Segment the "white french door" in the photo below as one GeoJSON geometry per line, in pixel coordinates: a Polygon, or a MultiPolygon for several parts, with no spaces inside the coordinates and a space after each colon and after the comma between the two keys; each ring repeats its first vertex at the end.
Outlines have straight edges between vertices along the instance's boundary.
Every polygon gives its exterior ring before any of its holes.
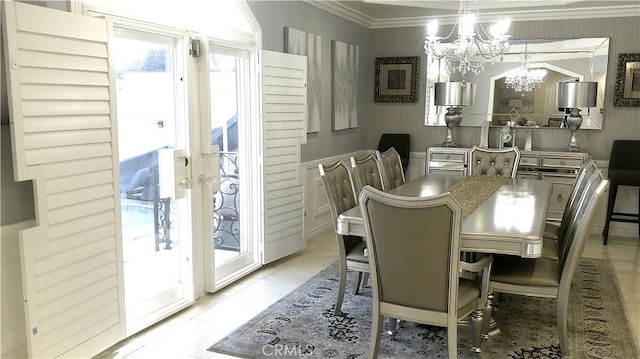
{"type": "Polygon", "coordinates": [[[208,135],[203,141],[203,151],[208,154],[215,145],[218,149],[219,169],[219,184],[218,188],[207,187],[204,191],[205,202],[203,208],[204,216],[211,220],[205,222],[205,255],[208,262],[205,287],[206,291],[213,291],[260,266],[256,248],[259,240],[257,220],[260,214],[260,208],[254,204],[259,203],[259,162],[255,154],[259,146],[259,124],[255,121],[251,121],[251,103],[256,93],[250,91],[252,54],[249,50],[216,45],[208,42],[204,48],[200,67],[208,88],[208,96],[204,101],[203,111],[208,112],[210,121],[201,123],[202,132],[208,135]]]}
{"type": "Polygon", "coordinates": [[[189,123],[186,108],[184,52],[181,43],[186,36],[116,27],[112,46],[115,66],[118,127],[118,141],[120,172],[120,187],[126,309],[129,334],[135,332],[192,303],[194,298],[191,258],[192,241],[190,199],[186,196],[176,195],[174,188],[188,177],[178,178],[176,171],[186,173],[189,165],[187,156],[180,162],[175,160],[177,151],[188,152],[189,123]]]}

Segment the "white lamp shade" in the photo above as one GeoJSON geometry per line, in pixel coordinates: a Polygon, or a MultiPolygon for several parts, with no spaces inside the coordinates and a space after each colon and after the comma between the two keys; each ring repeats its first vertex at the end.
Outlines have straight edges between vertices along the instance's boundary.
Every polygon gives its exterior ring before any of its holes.
{"type": "Polygon", "coordinates": [[[597,82],[579,82],[559,82],[557,90],[556,106],[562,108],[596,107],[597,91],[597,82]]]}
{"type": "Polygon", "coordinates": [[[458,106],[473,105],[475,96],[476,86],[475,84],[467,82],[441,82],[435,84],[434,104],[438,106],[458,106]]]}

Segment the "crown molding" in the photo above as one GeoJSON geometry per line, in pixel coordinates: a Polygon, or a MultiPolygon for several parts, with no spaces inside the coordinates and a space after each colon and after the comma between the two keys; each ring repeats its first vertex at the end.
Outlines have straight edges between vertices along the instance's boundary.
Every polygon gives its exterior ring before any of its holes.
{"type": "MultiPolygon", "coordinates": [[[[615,6],[592,7],[579,9],[550,9],[506,11],[481,11],[482,22],[493,22],[508,16],[512,21],[562,20],[625,17],[640,16],[640,5],[621,5],[615,6]]],[[[376,19],[355,10],[341,3],[333,1],[327,1],[301,0],[305,3],[368,28],[371,29],[394,28],[423,26],[431,20],[436,19],[443,25],[455,23],[456,15],[449,15],[409,17],[382,19],[376,19]]]]}
{"type": "Polygon", "coordinates": [[[301,0],[303,2],[332,14],[343,18],[368,28],[372,28],[376,21],[375,19],[340,3],[335,1],[301,0]]]}

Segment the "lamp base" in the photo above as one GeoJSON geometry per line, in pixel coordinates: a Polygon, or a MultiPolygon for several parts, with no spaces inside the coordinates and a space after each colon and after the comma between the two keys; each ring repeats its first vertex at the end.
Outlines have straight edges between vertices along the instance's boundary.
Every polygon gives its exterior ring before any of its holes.
{"type": "Polygon", "coordinates": [[[526,151],[531,151],[532,149],[532,140],[533,130],[526,130],[526,139],[524,149],[526,151]]]}
{"type": "Polygon", "coordinates": [[[580,151],[581,149],[578,143],[577,138],[577,132],[580,128],[583,121],[583,118],[580,113],[581,110],[578,108],[573,108],[571,112],[568,116],[566,120],[567,126],[571,131],[571,135],[569,143],[567,147],[569,151],[574,152],[580,151]]]}
{"type": "Polygon", "coordinates": [[[443,144],[444,146],[449,147],[455,147],[456,144],[453,138],[453,129],[459,126],[462,120],[462,115],[460,109],[456,107],[447,108],[447,112],[444,117],[445,123],[447,127],[447,136],[443,144]]]}

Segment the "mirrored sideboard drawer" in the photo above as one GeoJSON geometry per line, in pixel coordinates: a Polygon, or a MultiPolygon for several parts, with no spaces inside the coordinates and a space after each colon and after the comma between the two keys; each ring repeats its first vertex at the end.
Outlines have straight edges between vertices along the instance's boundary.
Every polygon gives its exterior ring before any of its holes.
{"type": "Polygon", "coordinates": [[[533,180],[538,180],[539,178],[539,174],[536,172],[522,171],[518,171],[516,177],[520,179],[533,180]]]}
{"type": "Polygon", "coordinates": [[[567,168],[578,169],[582,166],[583,159],[579,158],[554,157],[547,156],[542,156],[542,167],[567,168]]]}
{"type": "Polygon", "coordinates": [[[466,154],[464,153],[448,153],[436,152],[432,152],[430,156],[430,161],[437,161],[444,162],[442,161],[450,162],[465,163],[466,161],[466,154]]]}
{"type": "Polygon", "coordinates": [[[427,147],[426,152],[425,173],[446,172],[450,173],[455,172],[463,174],[467,174],[469,148],[453,147],[441,147],[436,146],[432,147],[427,147]]]}
{"type": "Polygon", "coordinates": [[[539,164],[539,157],[537,156],[532,156],[522,155],[520,159],[520,166],[538,166],[539,164]]]}

